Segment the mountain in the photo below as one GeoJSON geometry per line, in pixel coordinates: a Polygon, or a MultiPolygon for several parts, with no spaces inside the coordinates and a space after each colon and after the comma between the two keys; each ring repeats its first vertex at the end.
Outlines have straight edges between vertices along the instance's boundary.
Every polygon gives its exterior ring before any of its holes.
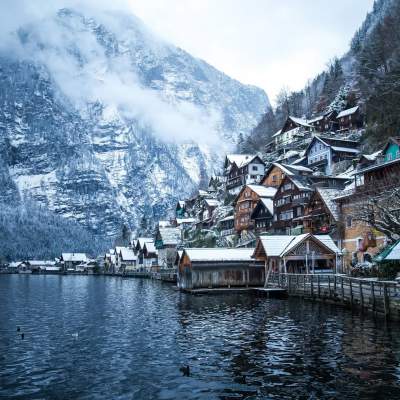
{"type": "Polygon", "coordinates": [[[219,168],[224,151],[236,143],[240,134],[246,134],[254,127],[265,110],[270,108],[267,96],[261,89],[241,84],[199,59],[157,37],[135,16],[121,12],[102,12],[95,10],[60,9],[56,13],[24,23],[2,40],[0,47],[0,201],[22,205],[27,199],[62,217],[74,220],[97,235],[116,237],[124,224],[135,230],[143,216],[150,222],[164,216],[177,199],[187,196],[219,168]]]}
{"type": "Polygon", "coordinates": [[[257,126],[241,145],[241,151],[247,152],[262,148],[282,125],[288,114],[308,118],[332,109],[339,110],[359,105],[366,116],[367,131],[365,136],[364,145],[373,149],[378,147],[390,136],[398,135],[398,128],[400,124],[400,93],[399,89],[400,73],[400,0],[376,0],[372,10],[366,17],[364,22],[354,35],[348,52],[340,58],[333,58],[330,62],[327,70],[322,72],[306,85],[302,91],[288,92],[284,90],[279,94],[277,104],[274,110],[268,109],[257,126]]]}

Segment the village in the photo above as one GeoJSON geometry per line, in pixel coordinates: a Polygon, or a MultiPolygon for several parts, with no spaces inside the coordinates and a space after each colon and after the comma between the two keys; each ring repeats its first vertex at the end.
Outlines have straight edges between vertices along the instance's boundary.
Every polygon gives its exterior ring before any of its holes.
{"type": "Polygon", "coordinates": [[[386,145],[371,154],[362,151],[361,144],[364,132],[364,119],[359,107],[355,106],[340,112],[332,111],[308,120],[289,116],[283,126],[259,154],[231,154],[227,155],[220,175],[211,177],[207,188],[199,190],[194,196],[177,202],[173,218],[159,222],[152,236],[131,238],[127,245],[114,247],[96,259],[90,259],[85,253],[64,253],[54,261],[23,261],[10,263],[2,272],[66,274],[101,274],[128,277],[154,278],[176,284],[179,289],[188,291],[220,289],[260,288],[277,287],[273,282],[274,274],[291,275],[316,275],[328,274],[369,279],[395,279],[382,272],[393,271],[386,266],[398,265],[400,258],[400,241],[391,232],[391,224],[396,224],[399,210],[400,137],[390,138],[386,145]]]}

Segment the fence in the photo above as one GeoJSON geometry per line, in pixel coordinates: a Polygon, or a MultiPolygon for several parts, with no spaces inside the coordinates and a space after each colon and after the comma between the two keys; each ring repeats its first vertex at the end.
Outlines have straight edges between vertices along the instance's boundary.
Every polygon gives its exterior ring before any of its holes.
{"type": "Polygon", "coordinates": [[[286,289],[289,295],[330,301],[335,302],[369,311],[381,314],[394,319],[400,319],[400,286],[395,282],[369,280],[349,277],[344,275],[322,274],[283,274],[273,273],[269,279],[269,285],[286,289]]]}

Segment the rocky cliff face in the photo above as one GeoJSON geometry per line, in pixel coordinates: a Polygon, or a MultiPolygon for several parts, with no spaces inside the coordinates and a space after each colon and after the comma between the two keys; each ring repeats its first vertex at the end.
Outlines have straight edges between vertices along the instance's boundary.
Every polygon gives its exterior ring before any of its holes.
{"type": "Polygon", "coordinates": [[[258,88],[243,85],[183,51],[157,38],[136,17],[118,13],[89,15],[64,8],[53,16],[23,26],[12,34],[0,54],[0,201],[23,202],[26,197],[65,217],[75,219],[96,233],[115,236],[124,222],[134,229],[144,214],[150,219],[161,217],[176,199],[187,195],[219,167],[220,158],[226,148],[237,140],[238,134],[249,132],[269,105],[267,95],[258,88]]]}

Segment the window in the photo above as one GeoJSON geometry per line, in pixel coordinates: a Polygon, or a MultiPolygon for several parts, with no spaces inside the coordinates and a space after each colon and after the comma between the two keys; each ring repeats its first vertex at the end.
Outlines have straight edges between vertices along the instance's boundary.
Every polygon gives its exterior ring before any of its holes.
{"type": "Polygon", "coordinates": [[[346,227],[348,228],[352,227],[352,216],[347,216],[346,219],[346,227]]]}
{"type": "Polygon", "coordinates": [[[275,182],[277,182],[277,176],[275,175],[272,176],[272,181],[275,182]]]}
{"type": "Polygon", "coordinates": [[[258,166],[252,166],[252,171],[258,171],[258,166]]]}

